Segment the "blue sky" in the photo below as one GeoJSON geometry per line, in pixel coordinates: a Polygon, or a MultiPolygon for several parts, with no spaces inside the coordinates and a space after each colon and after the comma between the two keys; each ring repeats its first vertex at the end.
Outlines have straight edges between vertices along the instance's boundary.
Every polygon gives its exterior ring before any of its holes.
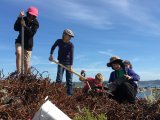
{"type": "MultiPolygon", "coordinates": [[[[93,76],[99,72],[103,74],[106,80],[108,80],[111,69],[106,67],[106,63],[108,62],[110,57],[115,55],[119,56],[124,60],[130,60],[133,65],[133,69],[141,76],[141,80],[147,80],[160,79],[160,63],[159,61],[160,57],[159,53],[160,49],[160,10],[159,12],[160,1],[158,0],[151,1],[141,0],[93,0],[91,1],[81,0],[17,0],[1,0],[0,15],[1,16],[0,23],[0,42],[1,40],[0,48],[1,54],[0,63],[0,69],[3,69],[6,75],[15,70],[15,49],[14,42],[19,32],[14,31],[13,28],[14,23],[21,10],[25,10],[26,11],[29,6],[36,6],[39,10],[39,14],[38,18],[40,26],[34,39],[34,46],[31,59],[31,65],[37,68],[40,72],[44,71],[48,71],[53,81],[56,77],[57,66],[48,61],[51,46],[55,41],[56,39],[61,38],[63,30],[69,28],[73,30],[75,34],[75,38],[71,39],[75,47],[74,60],[74,71],[79,72],[83,69],[87,71],[87,76],[93,76]]],[[[54,57],[57,58],[57,49],[54,53],[54,57]]],[[[75,75],[73,81],[77,81],[78,79],[75,75]]],[[[65,82],[65,75],[64,80],[65,82]]]]}

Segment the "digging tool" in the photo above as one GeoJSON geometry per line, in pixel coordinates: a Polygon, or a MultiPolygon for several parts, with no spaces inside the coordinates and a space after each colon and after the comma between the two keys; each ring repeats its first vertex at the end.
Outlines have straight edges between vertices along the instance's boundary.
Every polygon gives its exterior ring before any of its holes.
{"type": "MultiPolygon", "coordinates": [[[[24,74],[24,26],[22,24],[21,29],[21,46],[22,44],[21,52],[22,56],[21,54],[21,73],[24,74]]],[[[23,18],[23,16],[21,19],[22,22],[23,18]]]]}
{"type": "MultiPolygon", "coordinates": [[[[79,74],[72,70],[71,70],[67,67],[53,59],[54,60],[50,60],[53,62],[59,65],[69,71],[81,78],[85,80],[87,79],[83,76],[79,74]]],[[[87,80],[86,82],[89,87],[90,92],[92,89],[89,83],[88,82],[87,80]]]]}
{"type": "MultiPolygon", "coordinates": [[[[81,78],[85,80],[86,80],[86,77],[83,76],[79,74],[72,70],[71,70],[67,67],[53,59],[54,60],[50,60],[53,62],[59,65],[69,71],[81,78]]],[[[93,90],[90,85],[88,81],[86,81],[87,84],[89,88],[88,92],[93,96],[94,96],[93,90]]],[[[107,91],[108,89],[109,88],[104,88],[102,87],[100,88],[106,90],[105,94],[106,92],[108,95],[115,96],[113,94],[107,91]]],[[[85,71],[81,72],[85,75],[85,72],[84,74],[85,71]]]]}

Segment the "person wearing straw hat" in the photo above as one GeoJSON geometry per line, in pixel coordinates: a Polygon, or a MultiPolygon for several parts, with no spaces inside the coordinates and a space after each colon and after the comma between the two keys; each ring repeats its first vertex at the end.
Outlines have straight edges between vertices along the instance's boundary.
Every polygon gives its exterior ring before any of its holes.
{"type": "Polygon", "coordinates": [[[127,101],[131,103],[134,103],[135,101],[136,96],[137,92],[137,84],[135,82],[140,80],[140,76],[133,71],[132,69],[126,68],[124,64],[122,59],[119,58],[121,57],[116,56],[112,56],[114,57],[111,57],[109,62],[107,63],[107,67],[111,67],[114,71],[112,71],[110,75],[108,87],[110,91],[111,92],[112,92],[114,96],[113,98],[114,98],[119,101],[121,102],[123,101],[127,101]]]}

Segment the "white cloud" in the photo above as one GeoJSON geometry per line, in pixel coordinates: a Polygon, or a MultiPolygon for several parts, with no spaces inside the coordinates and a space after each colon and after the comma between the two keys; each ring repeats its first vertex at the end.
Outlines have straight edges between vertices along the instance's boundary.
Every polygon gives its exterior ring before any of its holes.
{"type": "Polygon", "coordinates": [[[72,1],[73,2],[68,2],[64,3],[67,4],[63,7],[69,6],[70,7],[66,8],[67,12],[65,14],[70,18],[68,19],[76,20],[81,23],[92,26],[93,27],[101,28],[106,29],[111,29],[111,27],[112,23],[106,18],[106,16],[100,14],[97,12],[101,12],[93,8],[87,7],[89,6],[82,5],[72,1]]]}
{"type": "Polygon", "coordinates": [[[44,2],[45,1],[38,1],[40,0],[35,1],[31,0],[26,1],[37,6],[42,9],[43,9],[39,15],[46,17],[53,20],[58,19],[65,19],[68,21],[89,26],[93,28],[104,29],[112,29],[112,22],[108,19],[107,14],[105,15],[101,13],[103,11],[101,11],[97,8],[93,6],[91,5],[93,4],[85,4],[85,3],[72,0],[71,1],[57,0],[48,0],[44,2]],[[56,15],[56,17],[58,13],[58,17],[55,18],[54,16],[56,15]]]}
{"type": "Polygon", "coordinates": [[[128,0],[117,0],[119,1],[115,0],[109,0],[107,1],[105,0],[103,1],[109,3],[113,5],[121,8],[121,10],[127,10],[129,8],[130,4],[128,0]]]}
{"type": "Polygon", "coordinates": [[[105,51],[98,51],[99,55],[100,54],[106,55],[110,57],[112,56],[116,56],[117,55],[113,54],[113,50],[107,50],[105,51]]]}
{"type": "Polygon", "coordinates": [[[140,58],[136,57],[134,58],[130,61],[136,62],[140,61],[140,58]]]}
{"type": "Polygon", "coordinates": [[[60,19],[64,19],[68,21],[89,26],[93,28],[104,29],[115,29],[117,24],[125,26],[129,26],[131,28],[135,31],[141,31],[158,35],[160,35],[160,27],[159,29],[160,22],[155,18],[158,16],[153,16],[151,10],[157,11],[157,9],[151,8],[154,6],[150,6],[150,1],[147,1],[148,4],[144,4],[142,1],[124,0],[101,0],[97,1],[97,5],[97,6],[94,5],[96,2],[92,3],[92,2],[89,3],[85,1],[78,1],[72,0],[68,1],[60,0],[48,0],[44,2],[45,1],[33,0],[28,0],[26,1],[19,1],[20,3],[25,2],[25,4],[30,4],[37,5],[40,9],[41,7],[40,15],[46,17],[53,20],[60,19]],[[57,16],[58,13],[58,17],[54,18],[55,14],[57,16]]]}
{"type": "MultiPolygon", "coordinates": [[[[150,2],[148,0],[148,4],[144,4],[143,2],[139,1],[140,2],[128,0],[122,0],[116,1],[118,0],[107,1],[103,0],[106,4],[106,5],[110,4],[112,7],[113,13],[119,13],[117,14],[121,17],[119,18],[122,19],[122,16],[124,21],[128,21],[124,24],[128,25],[127,24],[132,28],[137,31],[137,30],[158,35],[160,35],[160,28],[158,27],[160,24],[160,22],[156,20],[156,17],[158,16],[153,16],[151,10],[153,10],[152,6],[150,6],[150,2]]],[[[157,11],[156,8],[155,11],[157,11]]]]}

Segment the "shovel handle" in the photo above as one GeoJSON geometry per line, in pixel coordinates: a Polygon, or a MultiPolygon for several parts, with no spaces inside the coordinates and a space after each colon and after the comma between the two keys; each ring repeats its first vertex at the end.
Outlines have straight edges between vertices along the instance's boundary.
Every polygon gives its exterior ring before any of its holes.
{"type": "MultiPolygon", "coordinates": [[[[79,77],[83,78],[81,79],[86,79],[86,78],[72,70],[72,71],[67,67],[53,59],[54,60],[50,60],[53,62],[59,65],[67,70],[71,72],[79,77]]],[[[88,81],[86,81],[87,85],[88,85],[90,90],[92,90],[90,84],[89,85],[88,81]]]]}
{"type": "Polygon", "coordinates": [[[82,79],[86,79],[86,78],[72,70],[71,70],[67,67],[60,63],[55,60],[53,60],[51,61],[59,65],[67,70],[71,72],[79,77],[84,78],[82,79]]]}
{"type": "MultiPolygon", "coordinates": [[[[21,73],[24,74],[24,28],[22,24],[21,26],[21,47],[22,45],[21,54],[22,52],[21,61],[21,73]]],[[[23,16],[21,19],[22,22],[23,18],[23,16]]]]}

